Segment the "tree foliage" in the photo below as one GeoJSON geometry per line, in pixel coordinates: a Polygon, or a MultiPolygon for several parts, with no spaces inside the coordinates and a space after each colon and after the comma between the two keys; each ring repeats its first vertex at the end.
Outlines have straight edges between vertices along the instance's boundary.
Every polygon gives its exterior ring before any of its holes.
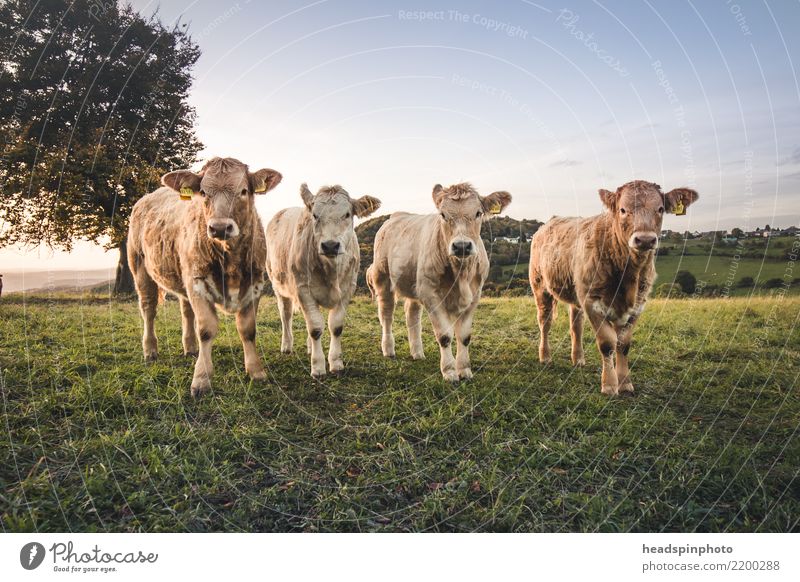
{"type": "Polygon", "coordinates": [[[46,244],[69,251],[76,240],[88,240],[112,249],[123,243],[130,211],[138,198],[157,187],[160,173],[192,164],[201,145],[194,135],[195,110],[186,103],[192,80],[190,72],[200,53],[181,25],[169,29],[155,17],[145,18],[128,6],[79,0],[11,0],[0,4],[0,246],[46,244]]]}

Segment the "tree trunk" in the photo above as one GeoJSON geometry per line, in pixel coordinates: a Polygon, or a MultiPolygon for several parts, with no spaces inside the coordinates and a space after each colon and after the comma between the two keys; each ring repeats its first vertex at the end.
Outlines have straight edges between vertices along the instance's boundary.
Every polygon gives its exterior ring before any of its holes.
{"type": "Polygon", "coordinates": [[[120,253],[113,292],[114,296],[131,295],[135,293],[134,283],[127,256],[127,237],[122,239],[119,247],[120,253]]]}

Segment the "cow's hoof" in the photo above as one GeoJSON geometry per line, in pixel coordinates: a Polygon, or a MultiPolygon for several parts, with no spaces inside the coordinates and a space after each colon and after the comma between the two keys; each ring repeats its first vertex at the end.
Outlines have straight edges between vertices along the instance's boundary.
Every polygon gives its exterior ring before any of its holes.
{"type": "Polygon", "coordinates": [[[330,362],[329,365],[329,369],[330,373],[335,374],[342,372],[344,370],[344,366],[343,361],[339,360],[339,361],[330,362]]]}
{"type": "Polygon", "coordinates": [[[185,351],[184,354],[185,357],[196,358],[198,357],[199,353],[198,351],[185,351]]]}
{"type": "Polygon", "coordinates": [[[150,364],[156,362],[158,359],[158,355],[157,351],[150,351],[152,352],[145,353],[145,354],[144,358],[146,363],[150,364]]]}
{"type": "Polygon", "coordinates": [[[634,387],[632,383],[633,382],[628,381],[620,385],[618,391],[621,393],[634,393],[634,387]]]}
{"type": "Polygon", "coordinates": [[[584,367],[586,364],[585,358],[582,357],[577,359],[573,359],[573,365],[576,367],[584,367]]]}
{"type": "Polygon", "coordinates": [[[470,368],[466,368],[458,372],[460,380],[469,380],[473,378],[473,374],[470,368]]]}
{"type": "Polygon", "coordinates": [[[267,376],[266,372],[262,367],[262,369],[250,372],[248,371],[249,376],[252,380],[257,381],[261,381],[266,380],[267,376]]]}
{"type": "Polygon", "coordinates": [[[420,352],[421,353],[412,353],[411,356],[412,360],[423,360],[426,358],[425,357],[424,353],[420,352]]]}
{"type": "Polygon", "coordinates": [[[311,374],[312,378],[319,380],[324,378],[326,376],[326,372],[325,370],[319,371],[314,371],[312,370],[311,374]]]}
{"type": "Polygon", "coordinates": [[[458,373],[453,370],[449,371],[443,372],[443,379],[449,382],[456,383],[459,381],[459,377],[458,373]]]}
{"type": "Polygon", "coordinates": [[[543,364],[550,364],[552,359],[550,355],[546,355],[548,356],[540,356],[539,358],[539,362],[543,364]]]}
{"type": "Polygon", "coordinates": [[[293,351],[294,350],[290,347],[282,347],[280,351],[281,351],[282,354],[291,354],[293,351]]]}
{"type": "Polygon", "coordinates": [[[601,393],[605,395],[612,396],[614,396],[618,395],[618,388],[615,384],[614,386],[610,385],[603,385],[601,388],[601,393]]]}
{"type": "Polygon", "coordinates": [[[196,399],[201,397],[205,394],[210,391],[211,387],[210,384],[205,384],[199,383],[191,385],[191,396],[196,399]]]}

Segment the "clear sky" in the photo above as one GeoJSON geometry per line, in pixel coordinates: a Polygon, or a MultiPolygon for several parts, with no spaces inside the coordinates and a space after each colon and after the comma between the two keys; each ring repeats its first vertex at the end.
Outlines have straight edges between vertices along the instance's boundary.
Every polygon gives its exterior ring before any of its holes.
{"type": "MultiPolygon", "coordinates": [[[[656,181],[666,190],[679,186],[695,187],[702,197],[685,217],[667,216],[664,228],[697,230],[800,224],[800,38],[800,4],[793,2],[647,0],[640,2],[563,0],[557,3],[508,0],[501,2],[320,0],[314,1],[170,0],[157,6],[163,21],[184,20],[202,50],[191,100],[198,112],[198,135],[206,146],[202,156],[234,156],[255,168],[272,167],[284,173],[283,183],[258,203],[265,222],[279,208],[299,204],[299,184],[306,180],[314,191],[323,184],[340,183],[354,195],[370,194],[382,198],[384,211],[432,212],[431,186],[469,180],[484,194],[503,188],[514,195],[509,215],[544,220],[553,215],[591,215],[600,211],[597,188],[613,189],[634,178],[656,181]]],[[[46,268],[65,258],[0,250],[2,268],[46,268]]],[[[71,267],[94,267],[116,263],[116,254],[106,256],[83,245],[65,263],[71,267]]],[[[135,0],[133,6],[146,14],[156,10],[155,2],[135,0]]]]}

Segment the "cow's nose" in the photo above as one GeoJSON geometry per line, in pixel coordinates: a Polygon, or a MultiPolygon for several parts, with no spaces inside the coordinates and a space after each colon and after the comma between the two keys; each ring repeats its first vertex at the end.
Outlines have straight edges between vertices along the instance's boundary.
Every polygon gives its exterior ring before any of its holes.
{"type": "Polygon", "coordinates": [[[232,220],[216,220],[214,221],[209,221],[207,229],[209,237],[223,240],[234,237],[236,234],[236,227],[232,220]]]}
{"type": "Polygon", "coordinates": [[[650,250],[654,248],[657,242],[657,235],[653,234],[639,233],[641,234],[637,234],[633,237],[633,241],[636,248],[640,250],[650,250]]]}
{"type": "Polygon", "coordinates": [[[331,256],[334,255],[338,255],[340,250],[341,244],[337,241],[330,240],[328,241],[323,241],[320,246],[323,254],[331,256]]]}
{"type": "Polygon", "coordinates": [[[472,241],[456,241],[451,244],[451,251],[453,255],[463,257],[470,255],[472,252],[472,241]]]}

